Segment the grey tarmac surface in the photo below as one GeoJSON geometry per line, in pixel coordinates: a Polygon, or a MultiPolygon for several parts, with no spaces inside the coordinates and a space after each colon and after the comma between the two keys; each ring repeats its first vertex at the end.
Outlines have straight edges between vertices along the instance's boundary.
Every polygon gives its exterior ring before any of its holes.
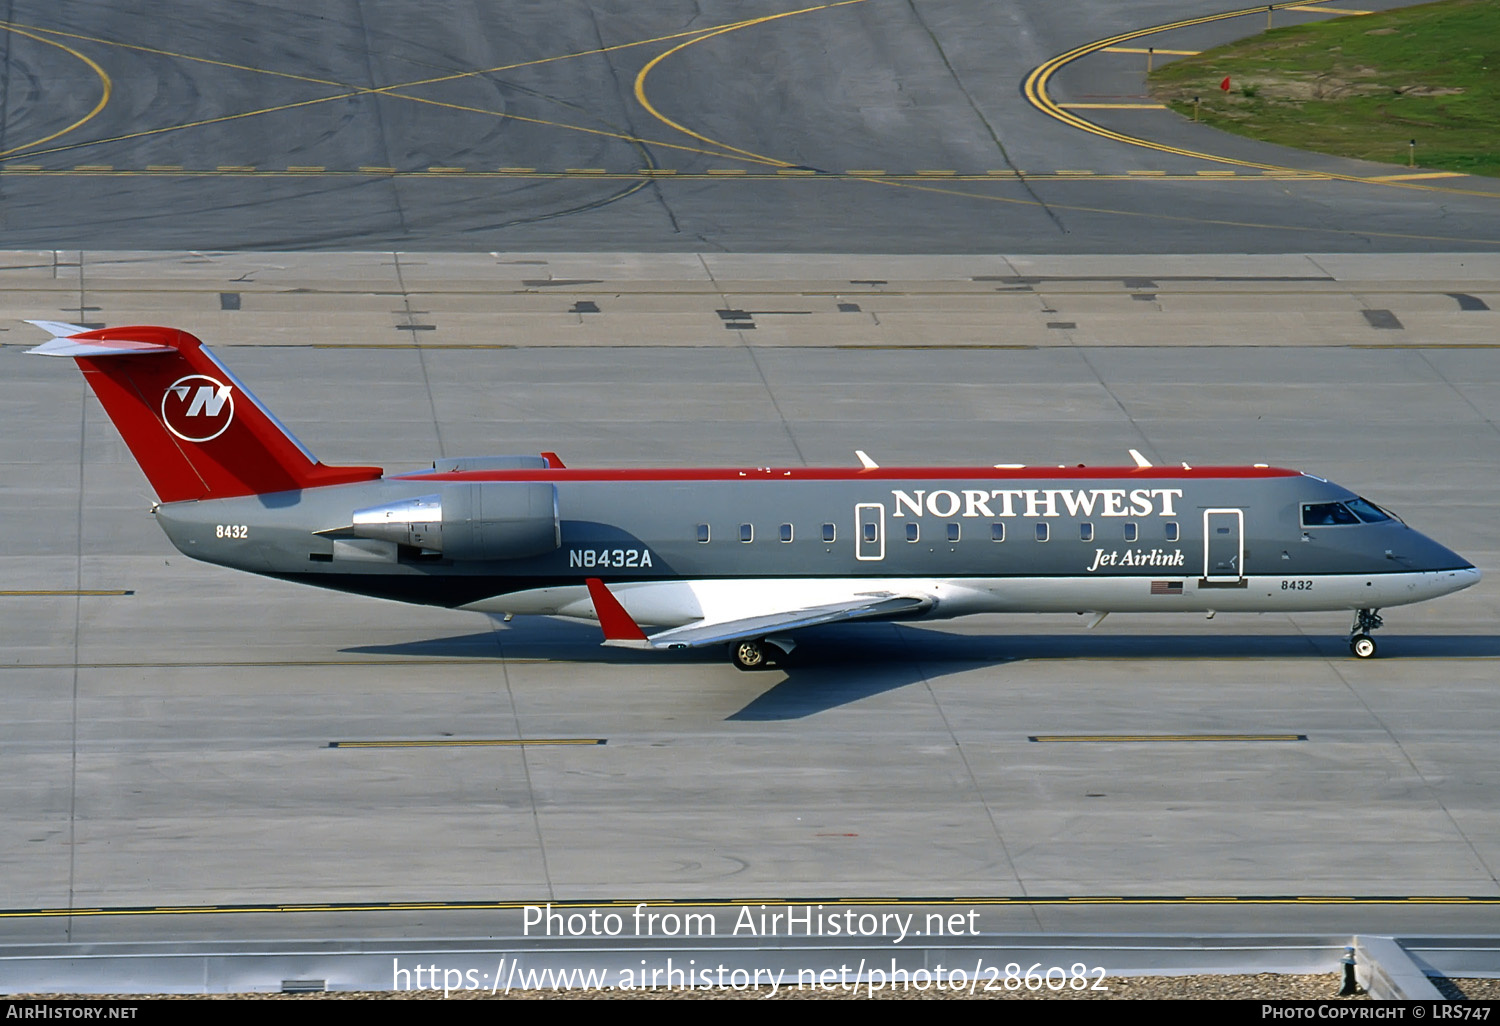
{"type": "Polygon", "coordinates": [[[18,317],[86,315],[114,325],[147,319],[195,329],[324,461],[414,468],[435,456],[557,449],[571,465],[850,464],[861,447],[885,464],[1120,463],[1131,446],[1160,462],[1284,464],[1327,476],[1378,500],[1487,570],[1499,564],[1496,315],[1497,256],[1065,257],[681,257],[668,255],[128,254],[2,254],[0,566],[0,807],[0,910],[78,910],[0,918],[0,938],[13,942],[519,934],[521,913],[497,903],[907,898],[977,914],[984,932],[1493,933],[1500,851],[1493,744],[1500,611],[1492,581],[1439,602],[1389,610],[1378,660],[1349,658],[1344,615],[1111,618],[1091,633],[1072,615],[810,630],[789,670],[744,675],[713,651],[654,657],[602,649],[593,626],[486,617],[322,593],[193,563],[174,552],[151,519],[147,484],[70,363],[24,355],[42,336],[18,317]],[[480,908],[99,916],[89,908],[475,901],[480,908]],[[1290,740],[1124,742],[1110,735],[1292,735],[1290,740]],[[717,310],[743,306],[762,327],[727,329],[717,310]],[[1028,903],[1028,899],[1145,898],[1157,903],[1028,903]],[[419,741],[412,747],[329,747],[355,741],[419,741]],[[1318,897],[1393,898],[1325,905],[1318,897]]]}
{"type": "MultiPolygon", "coordinates": [[[[1144,35],[1061,66],[1046,85],[1050,99],[1101,127],[1084,132],[1043,111],[1022,86],[1028,72],[1085,43],[1235,9],[1221,0],[1090,0],[983,4],[968,0],[880,0],[508,5],[449,0],[410,7],[352,2],[207,4],[10,0],[0,23],[0,226],[6,248],[696,252],[1135,253],[1446,251],[1500,248],[1500,188],[1492,181],[1303,154],[1224,135],[1152,106],[1143,94],[1144,56],[1129,49],[1198,50],[1263,30],[1264,12],[1144,35]],[[1153,141],[1155,149],[1120,141],[1108,132],[1153,141]]],[[[1274,12],[1277,25],[1329,18],[1314,6],[1274,12]]]]}

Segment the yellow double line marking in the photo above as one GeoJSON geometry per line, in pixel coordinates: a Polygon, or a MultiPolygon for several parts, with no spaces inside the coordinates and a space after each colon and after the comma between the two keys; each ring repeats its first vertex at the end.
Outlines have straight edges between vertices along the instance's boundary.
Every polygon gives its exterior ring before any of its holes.
{"type": "Polygon", "coordinates": [[[1103,48],[1103,52],[1140,54],[1144,55],[1150,53],[1158,55],[1179,56],[1197,56],[1201,51],[1195,50],[1181,50],[1175,49],[1109,46],[1103,48]]]}
{"type": "Polygon", "coordinates": [[[1080,130],[1109,139],[1178,155],[1243,166],[1267,169],[1275,166],[1212,155],[1156,143],[1110,130],[1068,112],[1048,94],[1047,87],[1052,78],[1060,69],[1078,59],[1134,40],[1168,31],[1212,23],[1275,9],[1304,5],[1289,3],[1280,3],[1203,16],[1127,32],[1076,47],[1041,64],[1028,75],[1023,84],[1023,94],[1033,106],[1052,117],[1080,130]]]}

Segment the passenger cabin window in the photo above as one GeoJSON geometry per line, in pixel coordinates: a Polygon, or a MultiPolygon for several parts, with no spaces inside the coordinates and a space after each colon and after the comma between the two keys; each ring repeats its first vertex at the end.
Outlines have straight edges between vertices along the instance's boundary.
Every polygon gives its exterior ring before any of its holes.
{"type": "Polygon", "coordinates": [[[741,543],[749,543],[753,541],[753,528],[751,524],[741,524],[739,527],[739,535],[741,543]]]}
{"type": "Polygon", "coordinates": [[[994,522],[991,526],[991,537],[993,542],[1003,542],[1005,539],[1005,525],[1000,522],[994,522]]]}
{"type": "Polygon", "coordinates": [[[832,523],[824,523],[822,526],[822,539],[824,543],[832,543],[836,541],[836,526],[832,523]]]}
{"type": "Polygon", "coordinates": [[[790,543],[793,539],[793,525],[785,523],[780,525],[779,532],[780,541],[784,543],[790,543]]]}
{"type": "Polygon", "coordinates": [[[710,539],[710,530],[709,525],[699,523],[696,528],[696,536],[699,543],[708,543],[710,539]]]}
{"type": "Polygon", "coordinates": [[[1089,522],[1081,522],[1079,526],[1079,533],[1081,542],[1092,542],[1094,538],[1094,525],[1089,522]]]}
{"type": "Polygon", "coordinates": [[[1138,535],[1138,525],[1134,522],[1128,522],[1123,525],[1123,531],[1124,541],[1128,543],[1133,543],[1137,541],[1138,535]]]}
{"type": "Polygon", "coordinates": [[[1035,525],[1035,537],[1038,542],[1046,542],[1049,538],[1049,525],[1045,522],[1040,522],[1035,525]]]}
{"type": "Polygon", "coordinates": [[[1179,539],[1179,526],[1177,522],[1167,522],[1165,525],[1165,540],[1169,542],[1177,542],[1179,539]]]}
{"type": "Polygon", "coordinates": [[[956,543],[960,541],[961,536],[960,523],[948,523],[946,530],[948,543],[956,543]]]}
{"type": "Polygon", "coordinates": [[[919,525],[914,522],[908,522],[905,526],[905,532],[906,542],[913,543],[920,541],[920,536],[919,525]]]}

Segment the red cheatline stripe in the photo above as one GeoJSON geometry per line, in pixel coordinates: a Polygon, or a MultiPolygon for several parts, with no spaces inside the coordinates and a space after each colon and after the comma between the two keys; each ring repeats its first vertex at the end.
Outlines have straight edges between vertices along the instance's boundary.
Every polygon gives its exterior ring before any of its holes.
{"type": "Polygon", "coordinates": [[[1299,476],[1300,471],[1269,467],[1196,467],[1190,470],[1167,467],[1077,467],[996,468],[988,467],[914,468],[786,468],[582,469],[480,470],[476,471],[393,475],[394,479],[417,479],[437,482],[460,481],[607,481],[616,482],[813,480],[818,481],[954,480],[1055,481],[1104,479],[1166,481],[1236,478],[1266,478],[1299,476]]]}

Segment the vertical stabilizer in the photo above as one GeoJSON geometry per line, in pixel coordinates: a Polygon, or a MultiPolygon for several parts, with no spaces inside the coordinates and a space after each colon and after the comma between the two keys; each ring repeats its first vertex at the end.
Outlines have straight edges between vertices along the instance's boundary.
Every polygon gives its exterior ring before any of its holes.
{"type": "Polygon", "coordinates": [[[151,326],[122,327],[91,331],[52,322],[31,322],[52,332],[55,338],[30,353],[73,357],[162,502],[211,499],[285,491],[380,478],[382,469],[374,467],[328,467],[317,461],[194,335],[175,329],[151,326]]]}

